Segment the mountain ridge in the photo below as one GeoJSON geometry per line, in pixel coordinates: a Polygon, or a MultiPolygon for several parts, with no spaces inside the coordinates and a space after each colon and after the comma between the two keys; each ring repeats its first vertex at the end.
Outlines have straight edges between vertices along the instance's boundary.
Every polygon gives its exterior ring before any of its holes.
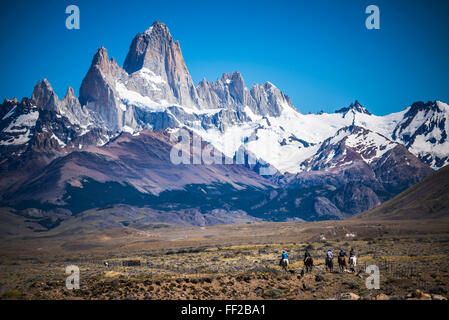
{"type": "MultiPolygon", "coordinates": [[[[272,83],[254,84],[248,89],[240,72],[225,73],[215,81],[209,82],[205,79],[194,85],[182,55],[179,42],[174,40],[166,26],[159,21],[134,38],[122,68],[103,46],[96,51],[89,69],[81,85],[78,99],[70,86],[63,98],[59,99],[47,79],[38,82],[30,98],[5,100],[0,106],[0,189],[0,202],[6,205],[28,200],[59,203],[67,190],[67,182],[72,181],[78,186],[83,179],[90,179],[93,186],[99,183],[120,183],[134,188],[130,194],[142,197],[162,183],[159,193],[167,190],[170,183],[151,171],[139,157],[139,150],[158,149],[158,139],[148,139],[137,148],[131,146],[148,136],[148,132],[165,135],[175,133],[182,129],[201,139],[203,147],[209,146],[229,159],[236,160],[243,147],[246,159],[250,154],[258,163],[240,163],[238,176],[223,168],[213,173],[206,167],[191,169],[207,179],[197,179],[192,175],[185,179],[176,178],[179,188],[201,184],[201,190],[218,182],[232,185],[237,181],[247,181],[247,195],[255,201],[249,206],[231,198],[224,205],[263,218],[279,221],[283,219],[329,219],[342,218],[371,209],[421,180],[432,172],[430,167],[439,168],[449,164],[449,106],[442,102],[415,103],[401,111],[384,116],[375,116],[357,101],[333,113],[303,114],[296,109],[290,98],[272,83]],[[107,154],[118,141],[134,156],[129,158],[126,152],[117,158],[107,154]],[[256,178],[254,171],[259,172],[264,162],[273,168],[272,175],[256,178]],[[266,184],[268,189],[253,193],[252,188],[266,184]],[[54,193],[50,196],[38,196],[38,189],[54,193]],[[55,168],[55,163],[66,165],[55,168]],[[130,161],[124,163],[120,157],[130,161]]],[[[181,172],[170,161],[164,148],[166,173],[181,172]]],[[[227,188],[219,187],[222,193],[227,188]]]]}
{"type": "MultiPolygon", "coordinates": [[[[164,70],[160,76],[154,72],[157,68],[152,70],[145,68],[141,61],[142,68],[129,75],[125,70],[130,63],[133,51],[137,50],[137,45],[131,45],[124,68],[120,67],[113,58],[109,59],[107,50],[102,46],[95,55],[90,69],[81,85],[79,101],[72,95],[70,112],[65,112],[73,122],[84,124],[93,123],[97,127],[101,127],[114,132],[135,132],[146,129],[163,129],[174,126],[185,125],[206,139],[211,136],[206,132],[218,127],[219,133],[214,139],[224,138],[219,135],[230,128],[237,129],[248,121],[258,117],[280,118],[283,113],[290,114],[285,117],[295,118],[299,124],[306,121],[310,123],[322,121],[330,123],[327,132],[320,133],[318,138],[306,139],[300,136],[308,133],[289,127],[291,137],[297,137],[309,144],[316,144],[333,135],[337,130],[350,124],[358,125],[380,133],[402,143],[423,161],[436,168],[446,165],[449,161],[449,149],[447,141],[447,121],[445,104],[438,101],[425,104],[418,102],[398,113],[380,117],[373,115],[357,101],[347,107],[336,111],[335,115],[340,114],[342,119],[337,119],[330,114],[321,114],[321,119],[297,112],[290,99],[269,82],[258,85],[254,84],[251,89],[246,88],[242,75],[237,71],[230,74],[224,73],[221,79],[214,82],[208,82],[204,79],[196,86],[192,86],[194,104],[183,105],[167,92],[177,86],[169,85],[167,89],[164,78],[168,77],[164,70]],[[399,125],[407,127],[408,119],[417,114],[412,112],[419,105],[432,109],[432,105],[444,106],[438,109],[441,114],[439,123],[435,126],[442,131],[435,136],[441,136],[439,140],[432,136],[426,137],[426,146],[431,141],[445,146],[438,148],[444,152],[438,152],[429,147],[422,148],[422,142],[410,143],[406,134],[401,134],[399,125]],[[341,123],[336,125],[330,124],[333,120],[341,123]],[[91,114],[89,119],[86,113],[91,114]]],[[[45,79],[37,84],[33,96],[39,105],[46,103],[50,105],[44,107],[56,108],[57,97],[47,79],[45,79]]],[[[168,28],[158,20],[145,32],[137,35],[133,42],[140,36],[152,37],[153,30],[157,36],[162,32],[165,42],[174,43],[168,28]]],[[[187,77],[191,80],[183,58],[181,68],[187,77]]],[[[413,141],[423,138],[419,128],[413,141]]],[[[149,51],[147,43],[141,51],[144,55],[149,51]]],[[[264,154],[251,150],[257,157],[264,158],[264,154]]],[[[172,52],[172,49],[164,47],[163,52],[172,52]]],[[[278,124],[279,131],[286,128],[278,124]]],[[[159,35],[156,40],[161,45],[159,35]]],[[[305,158],[299,157],[297,163],[305,158]]],[[[278,137],[287,141],[287,137],[278,137]]],[[[279,166],[280,171],[286,169],[279,166]]],[[[221,147],[222,152],[228,151],[221,147]]],[[[59,106],[60,111],[65,109],[59,106]]]]}

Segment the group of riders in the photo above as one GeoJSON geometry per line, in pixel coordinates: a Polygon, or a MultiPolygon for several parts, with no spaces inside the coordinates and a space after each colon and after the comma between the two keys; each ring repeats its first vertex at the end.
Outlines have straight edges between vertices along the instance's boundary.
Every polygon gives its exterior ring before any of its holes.
{"type": "MultiPolygon", "coordinates": [[[[352,271],[355,271],[354,267],[355,268],[357,264],[357,260],[355,250],[351,247],[349,254],[349,262],[347,259],[347,255],[345,251],[341,248],[338,254],[338,263],[341,271],[345,271],[348,264],[352,271]]],[[[313,259],[309,251],[306,249],[303,262],[307,272],[311,271],[313,267],[313,259]]],[[[332,272],[333,270],[333,263],[334,255],[330,249],[326,253],[325,259],[325,263],[326,269],[332,272]]],[[[281,258],[280,264],[287,272],[289,263],[288,254],[284,249],[281,258]]]]}

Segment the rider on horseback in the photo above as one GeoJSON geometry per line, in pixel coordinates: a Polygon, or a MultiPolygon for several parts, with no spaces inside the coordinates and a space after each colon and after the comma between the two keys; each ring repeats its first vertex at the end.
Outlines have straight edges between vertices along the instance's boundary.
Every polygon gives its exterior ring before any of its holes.
{"type": "Polygon", "coordinates": [[[286,271],[289,263],[288,258],[288,253],[284,250],[283,250],[281,259],[279,265],[282,266],[286,271]]]}
{"type": "Polygon", "coordinates": [[[333,258],[333,254],[331,250],[330,249],[327,251],[326,258],[326,262],[328,262],[332,260],[333,258]]]}
{"type": "Polygon", "coordinates": [[[304,261],[303,259],[305,269],[307,273],[312,271],[313,267],[313,259],[311,255],[308,250],[307,248],[304,254],[304,261]]]}
{"type": "Polygon", "coordinates": [[[332,260],[334,256],[333,255],[332,251],[329,249],[326,254],[325,263],[326,267],[329,267],[330,269],[331,270],[333,266],[332,260]]]}
{"type": "Polygon", "coordinates": [[[350,249],[349,258],[349,264],[352,272],[355,272],[355,268],[357,265],[357,258],[355,252],[356,251],[352,248],[350,249]]]}
{"type": "Polygon", "coordinates": [[[350,251],[349,256],[350,254],[350,258],[355,256],[355,252],[353,248],[351,248],[350,251]]]}
{"type": "Polygon", "coordinates": [[[304,262],[307,258],[311,258],[311,256],[308,250],[306,249],[305,253],[304,254],[304,262]]]}
{"type": "Polygon", "coordinates": [[[288,265],[288,253],[284,250],[283,249],[282,258],[283,262],[286,262],[288,265]]]}
{"type": "Polygon", "coordinates": [[[340,269],[340,271],[345,271],[346,269],[347,263],[346,256],[346,252],[342,249],[341,248],[339,254],[338,258],[338,262],[340,269]]]}

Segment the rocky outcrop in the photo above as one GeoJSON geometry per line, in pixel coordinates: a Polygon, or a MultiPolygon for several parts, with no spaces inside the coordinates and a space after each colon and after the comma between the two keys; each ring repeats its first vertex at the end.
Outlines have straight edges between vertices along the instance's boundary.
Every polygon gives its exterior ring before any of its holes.
{"type": "Polygon", "coordinates": [[[291,108],[295,110],[291,101],[290,98],[283,93],[275,86],[272,83],[268,82],[264,84],[253,85],[251,89],[251,95],[255,102],[254,110],[253,110],[256,114],[274,116],[274,117],[279,116],[284,109],[289,109],[291,108]]]}
{"type": "Polygon", "coordinates": [[[261,116],[271,116],[276,117],[280,115],[284,108],[294,108],[290,98],[284,94],[275,86],[268,82],[264,84],[253,84],[250,91],[246,86],[242,76],[237,70],[231,74],[227,73],[223,74],[222,78],[214,82],[207,82],[204,78],[197,87],[197,90],[202,106],[212,109],[217,107],[244,110],[247,106],[252,113],[261,116]]]}
{"type": "Polygon", "coordinates": [[[132,42],[130,49],[124,64],[124,68],[129,75],[143,69],[149,70],[152,76],[158,76],[166,88],[166,94],[165,99],[171,103],[175,103],[189,107],[198,106],[198,100],[196,90],[182,55],[180,45],[178,41],[174,41],[166,25],[157,20],[146,32],[137,35],[132,42]]]}
{"type": "Polygon", "coordinates": [[[396,196],[392,199],[373,209],[356,216],[357,218],[366,219],[418,219],[438,218],[447,217],[449,210],[449,201],[447,195],[449,192],[449,167],[444,167],[433,173],[423,180],[396,196]]]}
{"type": "Polygon", "coordinates": [[[385,190],[391,195],[397,194],[407,189],[422,180],[434,171],[422,162],[402,145],[397,145],[372,164],[372,168],[374,171],[377,178],[380,182],[385,190]]]}
{"type": "Polygon", "coordinates": [[[36,104],[36,106],[42,109],[47,110],[58,112],[60,111],[59,102],[57,95],[54,92],[48,80],[44,78],[43,80],[38,82],[34,89],[32,95],[32,99],[36,104]]]}
{"type": "Polygon", "coordinates": [[[87,108],[83,108],[80,103],[78,99],[75,95],[73,88],[69,87],[65,96],[60,102],[61,107],[59,113],[69,119],[71,123],[80,125],[81,126],[88,127],[91,123],[91,119],[87,108]]]}
{"type": "Polygon", "coordinates": [[[86,126],[90,125],[90,119],[88,111],[82,107],[78,99],[75,95],[72,87],[69,87],[65,96],[61,101],[59,99],[48,80],[45,78],[37,83],[32,94],[32,100],[39,109],[53,112],[67,117],[72,124],[82,125],[86,126]]]}
{"type": "Polygon", "coordinates": [[[356,100],[355,101],[355,102],[350,104],[350,106],[344,108],[338,109],[340,110],[335,111],[335,113],[339,113],[346,114],[349,112],[365,114],[370,115],[372,114],[363,106],[356,100]]]}
{"type": "Polygon", "coordinates": [[[116,79],[124,75],[124,71],[119,67],[114,59],[110,59],[106,50],[103,46],[96,53],[94,57],[90,68],[86,76],[82,81],[79,100],[82,106],[84,106],[92,113],[92,117],[97,126],[104,127],[112,131],[119,131],[123,126],[123,111],[120,107],[120,103],[119,96],[116,90],[116,79]]]}
{"type": "Polygon", "coordinates": [[[19,104],[19,102],[17,98],[12,98],[14,99],[5,99],[3,103],[0,106],[0,119],[3,120],[8,116],[6,115],[10,115],[15,112],[14,111],[15,107],[19,104]]]}

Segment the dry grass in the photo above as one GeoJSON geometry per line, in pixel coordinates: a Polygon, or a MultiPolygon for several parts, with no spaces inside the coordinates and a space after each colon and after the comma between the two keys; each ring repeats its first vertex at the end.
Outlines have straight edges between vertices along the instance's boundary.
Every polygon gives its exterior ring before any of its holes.
{"type": "Polygon", "coordinates": [[[449,224],[447,220],[431,221],[422,221],[418,224],[414,221],[348,221],[335,222],[234,225],[202,228],[190,227],[170,227],[136,232],[125,228],[98,235],[39,237],[31,239],[13,239],[3,242],[0,252],[0,296],[4,299],[327,299],[344,292],[353,292],[365,298],[381,293],[402,298],[415,289],[446,295],[449,288],[449,269],[447,258],[449,251],[449,224]],[[348,249],[354,246],[359,256],[359,271],[363,271],[365,265],[376,264],[381,268],[381,289],[375,292],[367,290],[364,283],[366,274],[341,272],[327,273],[324,267],[324,254],[328,248],[336,252],[341,247],[348,249]],[[81,290],[68,291],[65,287],[65,266],[76,264],[81,270],[81,290]],[[306,246],[314,257],[316,268],[312,273],[301,276],[303,254],[306,246]],[[289,273],[283,272],[277,264],[283,248],[289,252],[291,264],[289,273]],[[142,266],[128,267],[122,263],[127,260],[139,260],[142,266]],[[347,232],[356,233],[355,239],[345,237],[347,232]],[[111,267],[104,267],[104,261],[108,261],[111,267]],[[319,240],[322,234],[327,240],[319,240]]]}

